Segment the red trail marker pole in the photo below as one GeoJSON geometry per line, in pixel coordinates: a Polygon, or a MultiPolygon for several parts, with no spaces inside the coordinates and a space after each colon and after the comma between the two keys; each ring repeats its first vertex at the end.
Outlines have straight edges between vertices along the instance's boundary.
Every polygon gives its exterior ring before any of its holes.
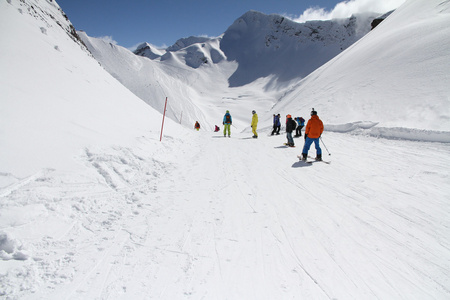
{"type": "Polygon", "coordinates": [[[166,97],[164,109],[163,115],[162,126],[161,130],[160,141],[162,140],[162,136],[164,123],[166,110],[167,102],[167,97],[166,97]]]}

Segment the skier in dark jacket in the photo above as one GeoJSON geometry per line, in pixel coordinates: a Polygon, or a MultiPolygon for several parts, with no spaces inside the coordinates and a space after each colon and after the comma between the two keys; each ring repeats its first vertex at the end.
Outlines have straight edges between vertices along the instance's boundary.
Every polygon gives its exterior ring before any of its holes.
{"type": "Polygon", "coordinates": [[[296,122],[292,119],[291,115],[288,114],[287,116],[286,127],[286,131],[287,139],[288,141],[286,145],[290,147],[294,147],[294,141],[292,136],[292,132],[295,130],[296,126],[296,122]]]}
{"type": "Polygon", "coordinates": [[[272,135],[273,135],[276,133],[278,136],[280,131],[281,125],[280,118],[280,114],[276,115],[274,113],[273,118],[273,130],[271,134],[272,135]]]}

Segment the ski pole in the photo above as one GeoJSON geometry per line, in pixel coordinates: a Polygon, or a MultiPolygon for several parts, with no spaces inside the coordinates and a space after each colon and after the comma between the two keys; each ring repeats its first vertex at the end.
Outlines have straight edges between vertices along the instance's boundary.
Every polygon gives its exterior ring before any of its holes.
{"type": "Polygon", "coordinates": [[[320,141],[321,139],[322,143],[324,146],[329,155],[331,155],[331,154],[328,150],[324,142],[323,141],[323,140],[320,136],[320,141]]]}

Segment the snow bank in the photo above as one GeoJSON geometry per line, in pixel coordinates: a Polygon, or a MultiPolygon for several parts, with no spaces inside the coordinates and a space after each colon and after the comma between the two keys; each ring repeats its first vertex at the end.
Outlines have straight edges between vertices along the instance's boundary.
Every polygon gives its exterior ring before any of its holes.
{"type": "Polygon", "coordinates": [[[22,245],[12,238],[5,233],[0,231],[0,259],[3,260],[25,260],[29,258],[29,256],[23,249],[22,245]]]}
{"type": "Polygon", "coordinates": [[[415,129],[400,127],[395,128],[379,127],[378,128],[377,123],[369,122],[356,122],[337,125],[325,125],[325,131],[334,132],[358,134],[372,136],[380,138],[404,140],[432,142],[450,143],[450,132],[442,131],[435,131],[415,129]]]}

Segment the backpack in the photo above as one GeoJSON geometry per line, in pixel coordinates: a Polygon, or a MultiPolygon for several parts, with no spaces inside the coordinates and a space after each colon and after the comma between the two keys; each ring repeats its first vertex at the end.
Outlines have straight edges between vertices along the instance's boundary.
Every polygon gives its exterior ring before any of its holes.
{"type": "Polygon", "coordinates": [[[294,131],[295,130],[297,126],[297,122],[295,122],[295,121],[291,119],[290,121],[292,125],[292,130],[294,131]]]}
{"type": "Polygon", "coordinates": [[[231,123],[231,117],[228,113],[226,116],[226,123],[231,123]]]}

